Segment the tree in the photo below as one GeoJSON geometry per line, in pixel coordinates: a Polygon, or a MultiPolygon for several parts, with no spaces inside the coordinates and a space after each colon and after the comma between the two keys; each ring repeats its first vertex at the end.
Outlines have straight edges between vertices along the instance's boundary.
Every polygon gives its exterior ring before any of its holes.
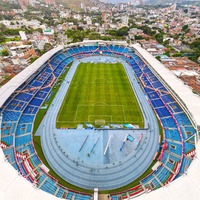
{"type": "Polygon", "coordinates": [[[0,23],[0,30],[3,34],[6,28],[6,26],[2,23],[0,23]]]}
{"type": "Polygon", "coordinates": [[[0,35],[0,43],[1,43],[5,42],[6,38],[2,35],[0,35]]]}
{"type": "Polygon", "coordinates": [[[149,27],[145,25],[143,26],[141,26],[140,29],[142,29],[144,33],[151,36],[155,35],[156,31],[151,31],[153,30],[149,27]]]}
{"type": "Polygon", "coordinates": [[[3,57],[4,56],[8,56],[9,54],[8,50],[6,49],[5,49],[1,51],[3,57]]]}
{"type": "Polygon", "coordinates": [[[115,30],[107,30],[107,32],[109,35],[116,36],[116,32],[118,31],[115,30]]]}
{"type": "Polygon", "coordinates": [[[100,38],[103,40],[111,41],[111,37],[107,36],[104,36],[100,38]]]}
{"type": "Polygon", "coordinates": [[[164,55],[168,55],[166,56],[170,57],[170,51],[169,50],[165,52],[164,55]]]}
{"type": "Polygon", "coordinates": [[[54,48],[53,47],[50,43],[45,43],[44,48],[45,53],[46,52],[54,48]]]}
{"type": "Polygon", "coordinates": [[[120,28],[118,31],[117,29],[116,35],[119,36],[127,36],[128,34],[129,28],[127,27],[124,27],[120,28]]]}
{"type": "Polygon", "coordinates": [[[200,38],[195,39],[191,44],[190,47],[193,48],[200,48],[200,38]]]}
{"type": "Polygon", "coordinates": [[[37,57],[31,57],[30,59],[30,63],[32,63],[39,58],[37,57]]]}
{"type": "Polygon", "coordinates": [[[100,34],[95,32],[93,32],[89,35],[89,39],[92,40],[96,40],[100,39],[100,34]]]}
{"type": "Polygon", "coordinates": [[[182,27],[182,32],[186,33],[185,34],[189,32],[190,30],[188,25],[187,24],[182,27]]]}
{"type": "Polygon", "coordinates": [[[156,59],[160,61],[161,61],[161,57],[160,56],[156,56],[156,59]]]}
{"type": "Polygon", "coordinates": [[[178,53],[175,53],[171,56],[174,57],[183,57],[183,54],[180,52],[176,52],[178,53]]]}
{"type": "Polygon", "coordinates": [[[144,39],[143,36],[139,35],[135,35],[135,40],[140,40],[144,39]]]}
{"type": "Polygon", "coordinates": [[[158,43],[163,43],[163,34],[161,33],[159,33],[155,35],[155,37],[158,43]]]}

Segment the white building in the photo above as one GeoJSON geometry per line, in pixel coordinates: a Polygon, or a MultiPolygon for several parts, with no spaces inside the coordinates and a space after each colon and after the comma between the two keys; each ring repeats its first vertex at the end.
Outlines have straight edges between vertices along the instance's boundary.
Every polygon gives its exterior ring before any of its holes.
{"type": "Polygon", "coordinates": [[[33,38],[33,42],[36,47],[37,48],[41,50],[45,49],[44,48],[44,45],[47,43],[49,43],[49,40],[47,36],[43,36],[39,35],[38,36],[34,36],[33,38]]]}
{"type": "Polygon", "coordinates": [[[87,23],[87,25],[91,25],[92,23],[92,21],[90,17],[88,15],[85,19],[85,20],[87,23]]]}
{"type": "Polygon", "coordinates": [[[121,17],[122,24],[125,26],[128,26],[129,17],[125,15],[121,17]]]}
{"type": "Polygon", "coordinates": [[[22,41],[27,41],[27,37],[25,32],[23,31],[19,31],[20,36],[22,41]]]}
{"type": "Polygon", "coordinates": [[[82,18],[82,16],[78,14],[74,14],[73,17],[74,19],[81,20],[82,18]]]}
{"type": "Polygon", "coordinates": [[[81,3],[81,9],[85,9],[85,7],[84,3],[81,3]]]}
{"type": "Polygon", "coordinates": [[[35,29],[40,28],[40,21],[36,20],[33,20],[29,21],[25,19],[21,20],[4,20],[0,21],[0,23],[4,24],[7,28],[16,29],[20,28],[22,26],[30,27],[35,29]]]}

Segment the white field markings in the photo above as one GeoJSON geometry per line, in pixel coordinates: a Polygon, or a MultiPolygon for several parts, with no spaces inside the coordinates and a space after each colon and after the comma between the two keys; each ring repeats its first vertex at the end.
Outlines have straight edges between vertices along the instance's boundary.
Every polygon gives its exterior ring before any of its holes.
{"type": "Polygon", "coordinates": [[[105,118],[109,117],[110,118],[109,122],[110,120],[110,122],[114,121],[112,119],[112,115],[92,115],[88,115],[88,122],[94,121],[97,120],[102,120],[109,121],[106,119],[105,119],[101,117],[105,116],[105,118]],[[97,117],[99,116],[100,118],[97,118],[93,120],[90,120],[90,118],[94,117],[92,116],[97,117]]]}
{"type": "MultiPolygon", "coordinates": [[[[94,79],[91,83],[92,84],[96,87],[105,87],[109,85],[109,80],[104,78],[98,78],[94,79]],[[100,84],[104,81],[104,85],[101,86],[100,84]]],[[[90,84],[90,82],[87,83],[90,84]]]]}
{"type": "MultiPolygon", "coordinates": [[[[114,120],[117,124],[118,123],[130,122],[130,120],[127,120],[125,111],[124,106],[126,105],[108,105],[107,103],[103,102],[100,102],[96,103],[92,105],[91,104],[85,105],[78,105],[75,113],[74,119],[71,120],[59,121],[61,123],[71,122],[72,123],[82,122],[86,120],[77,120],[78,111],[80,107],[91,107],[95,106],[99,107],[103,106],[114,107],[121,107],[122,109],[122,113],[124,120],[118,121],[114,120]],[[95,105],[97,104],[102,104],[100,105],[95,105]],[[103,104],[105,105],[102,105],[103,104]]],[[[92,118],[92,116],[103,116],[112,118],[110,122],[114,122],[113,121],[113,115],[95,114],[92,115],[88,115],[87,119],[89,120],[86,122],[92,122],[95,120],[90,121],[90,118],[92,118]]],[[[138,123],[138,121],[131,120],[132,122],[133,123],[138,123]]]]}
{"type": "MultiPolygon", "coordinates": [[[[75,122],[73,123],[78,122],[82,122],[78,120],[77,119],[77,118],[79,107],[83,106],[87,107],[92,106],[104,106],[104,105],[108,106],[120,106],[122,107],[122,111],[124,119],[123,121],[116,121],[120,123],[121,122],[127,122],[127,120],[124,108],[125,105],[108,105],[107,103],[103,102],[98,102],[91,105],[92,104],[86,105],[78,105],[75,113],[74,120],[58,121],[59,122],[75,122]],[[105,104],[103,105],[101,104],[105,104]],[[101,105],[98,105],[99,104],[101,105]]],[[[117,82],[110,82],[108,79],[104,78],[96,78],[95,80],[94,78],[92,82],[87,82],[87,84],[92,84],[94,85],[99,84],[95,81],[100,80],[105,80],[106,83],[107,81],[107,85],[110,83],[114,84],[115,83],[119,83],[117,82]]],[[[131,84],[128,78],[129,77],[125,77],[128,79],[129,86],[132,91],[133,97],[134,100],[135,98],[137,108],[140,110],[141,110],[140,106],[138,105],[139,103],[136,95],[134,91],[131,86],[131,84]]],[[[140,114],[142,120],[140,121],[144,122],[143,116],[140,114]]],[[[67,93],[64,99],[65,100],[69,94],[68,93],[67,91],[67,93]]],[[[75,76],[73,76],[71,83],[72,83],[74,80],[75,76]]],[[[64,102],[61,106],[61,110],[64,105],[64,102]]],[[[68,91],[69,91],[69,90],[71,86],[71,84],[70,84],[68,91]]],[[[86,65],[87,70],[88,69],[88,65],[86,65]]],[[[126,81],[124,82],[123,83],[127,83],[126,81]]],[[[120,83],[122,83],[122,82],[120,80],[120,83]]],[[[56,119],[59,119],[59,115],[58,118],[56,119]]],[[[89,118],[90,114],[88,117],[89,118]]],[[[134,122],[133,119],[132,121],[134,122]]],[[[114,66],[113,64],[112,66],[114,66]]],[[[59,114],[61,114],[60,112],[59,114]]],[[[105,114],[104,116],[106,116],[105,114]]]]}
{"type": "MultiPolygon", "coordinates": [[[[109,105],[105,102],[96,102],[96,103],[85,105],[80,105],[80,104],[78,105],[76,110],[75,113],[74,119],[70,120],[60,121],[60,120],[56,122],[66,123],[67,122],[77,123],[75,122],[81,122],[84,120],[77,120],[77,118],[80,107],[105,107],[103,106],[110,107],[121,107],[122,113],[124,120],[122,121],[114,121],[120,123],[121,123],[129,121],[130,123],[130,120],[128,120],[127,119],[124,107],[126,105],[109,105]]],[[[88,115],[88,122],[90,122],[89,117],[92,116],[112,116],[112,118],[111,123],[113,120],[113,116],[111,115],[105,115],[101,114],[103,115],[93,114],[95,115],[88,115]]],[[[134,124],[134,122],[137,123],[139,122],[137,121],[131,120],[134,124]]],[[[140,108],[138,104],[137,102],[137,106],[140,110],[140,108]]],[[[142,122],[144,121],[142,116],[142,122]]]]}
{"type": "Polygon", "coordinates": [[[143,116],[142,109],[139,104],[141,104],[139,102],[139,98],[138,100],[137,95],[135,91],[135,88],[132,88],[131,83],[129,79],[127,74],[126,74],[129,84],[129,86],[132,91],[133,97],[131,97],[135,100],[136,104],[137,109],[138,107],[139,113],[141,120],[140,122],[144,122],[144,117],[143,116]]]}
{"type": "MultiPolygon", "coordinates": [[[[76,69],[74,74],[72,78],[70,84],[69,82],[69,86],[66,93],[61,105],[61,108],[60,106],[57,116],[56,124],[58,122],[62,122],[64,121],[57,120],[61,117],[60,116],[64,109],[62,108],[65,106],[65,102],[69,95],[70,95],[71,88],[72,86],[73,88],[72,83],[76,81],[73,80],[76,78],[77,74],[78,68],[80,64],[77,66],[76,65],[76,69]]],[[[66,78],[68,73],[67,73],[65,78],[64,79],[66,78]]]]}
{"type": "MultiPolygon", "coordinates": [[[[78,105],[76,110],[74,120],[71,120],[75,122],[80,122],[80,120],[77,120],[77,117],[80,107],[95,107],[93,106],[98,107],[105,107],[103,106],[110,107],[121,107],[121,108],[123,115],[124,120],[122,121],[117,121],[120,122],[124,122],[128,121],[126,119],[126,115],[124,109],[124,105],[108,105],[107,103],[103,102],[96,102],[98,103],[94,103],[92,106],[91,104],[87,105],[78,105]],[[97,105],[97,104],[101,104],[101,105],[97,105]],[[105,105],[102,105],[103,103],[105,105]]],[[[93,115],[88,115],[88,122],[90,117],[91,116],[111,116],[111,121],[113,121],[113,117],[112,115],[108,115],[100,114],[101,115],[97,114],[93,114],[93,115]]]]}
{"type": "Polygon", "coordinates": [[[126,119],[126,115],[124,109],[124,105],[122,105],[122,108],[124,117],[125,123],[127,120],[126,119]]]}

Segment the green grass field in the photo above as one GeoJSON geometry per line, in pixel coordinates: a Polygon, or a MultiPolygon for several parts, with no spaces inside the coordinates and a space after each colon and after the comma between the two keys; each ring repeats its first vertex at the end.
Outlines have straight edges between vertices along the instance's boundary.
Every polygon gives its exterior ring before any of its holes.
{"type": "Polygon", "coordinates": [[[77,69],[64,100],[57,117],[57,127],[70,128],[75,127],[79,124],[90,123],[94,125],[98,120],[101,122],[105,121],[105,124],[112,123],[119,123],[117,124],[129,123],[137,125],[143,127],[144,125],[142,113],[138,104],[137,100],[131,87],[130,83],[126,74],[124,68],[121,63],[112,64],[98,63],[80,63],[77,69]]]}

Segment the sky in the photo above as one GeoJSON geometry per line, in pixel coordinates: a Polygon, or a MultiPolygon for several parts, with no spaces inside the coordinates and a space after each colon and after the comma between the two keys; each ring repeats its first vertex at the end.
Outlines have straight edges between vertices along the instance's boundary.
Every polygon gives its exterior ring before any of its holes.
{"type": "Polygon", "coordinates": [[[132,0],[99,0],[106,3],[119,3],[130,2],[132,0]]]}

